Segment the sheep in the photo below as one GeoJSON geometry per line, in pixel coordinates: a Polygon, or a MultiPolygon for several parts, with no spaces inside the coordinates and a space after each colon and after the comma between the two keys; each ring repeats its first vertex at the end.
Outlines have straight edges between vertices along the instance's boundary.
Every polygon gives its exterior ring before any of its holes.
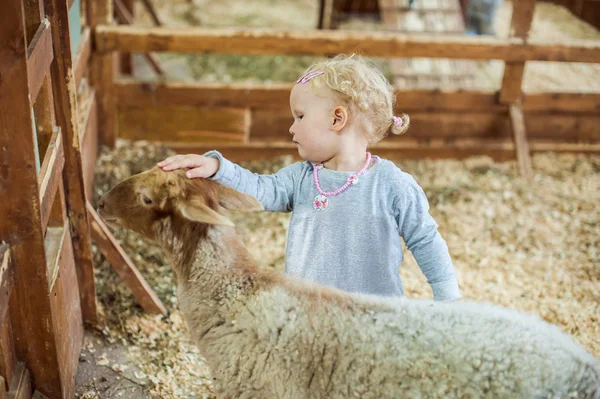
{"type": "Polygon", "coordinates": [[[346,292],[289,276],[272,270],[259,268],[235,232],[235,228],[224,210],[259,211],[263,206],[254,198],[208,179],[188,179],[182,170],[167,172],[154,168],[124,180],[102,196],[98,203],[98,212],[107,224],[131,229],[155,241],[163,248],[176,275],[179,305],[194,340],[210,368],[216,394],[221,398],[481,398],[600,398],[600,362],[557,327],[534,316],[490,304],[465,301],[445,303],[424,299],[387,298],[346,292]]]}

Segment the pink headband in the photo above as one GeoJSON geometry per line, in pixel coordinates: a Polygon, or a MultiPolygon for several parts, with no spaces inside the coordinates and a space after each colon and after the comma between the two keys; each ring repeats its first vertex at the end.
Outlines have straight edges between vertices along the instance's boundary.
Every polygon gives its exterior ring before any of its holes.
{"type": "Polygon", "coordinates": [[[310,72],[309,72],[304,75],[297,80],[296,83],[301,83],[303,84],[318,76],[323,74],[325,72],[319,71],[312,71],[310,72]]]}
{"type": "Polygon", "coordinates": [[[393,121],[395,125],[395,126],[400,127],[403,125],[403,121],[401,117],[395,116],[393,116],[393,121]]]}

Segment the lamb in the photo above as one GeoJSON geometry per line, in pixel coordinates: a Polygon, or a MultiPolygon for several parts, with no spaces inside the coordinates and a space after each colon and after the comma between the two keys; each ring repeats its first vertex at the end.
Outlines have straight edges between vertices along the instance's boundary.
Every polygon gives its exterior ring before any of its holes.
{"type": "Polygon", "coordinates": [[[263,208],[254,198],[210,180],[185,178],[184,171],[167,172],[154,168],[124,180],[104,195],[98,203],[99,214],[108,224],[123,226],[154,240],[163,248],[177,277],[177,296],[188,327],[211,371],[219,398],[483,398],[600,398],[600,362],[557,327],[536,317],[489,304],[463,301],[451,303],[352,294],[259,268],[236,234],[233,224],[223,210],[257,211],[263,208]]]}

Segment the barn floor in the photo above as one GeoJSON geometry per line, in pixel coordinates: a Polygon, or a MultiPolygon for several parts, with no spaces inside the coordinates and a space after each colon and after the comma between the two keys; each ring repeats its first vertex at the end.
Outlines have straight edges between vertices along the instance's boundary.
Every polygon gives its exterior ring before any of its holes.
{"type": "Polygon", "coordinates": [[[84,343],[80,356],[76,379],[75,397],[79,399],[114,399],[118,398],[127,399],[147,399],[152,397],[147,392],[148,382],[147,378],[127,356],[127,346],[117,340],[109,339],[101,333],[89,330],[85,332],[84,343]]]}
{"type": "MultiPolygon", "coordinates": [[[[519,178],[515,162],[497,162],[485,157],[475,157],[464,160],[394,160],[402,169],[412,174],[423,187],[430,202],[432,214],[440,226],[440,231],[448,243],[464,298],[495,303],[511,308],[533,313],[560,327],[596,356],[600,358],[600,206],[600,156],[547,153],[533,156],[534,178],[530,184],[519,178]]],[[[145,393],[157,398],[214,398],[209,371],[188,333],[175,297],[173,275],[161,251],[156,246],[130,232],[115,228],[114,234],[171,313],[166,317],[145,314],[133,298],[129,290],[95,248],[96,279],[99,301],[106,316],[102,334],[105,344],[94,343],[94,354],[86,350],[78,387],[85,386],[89,398],[133,397],[116,395],[134,387],[121,380],[110,380],[113,387],[102,392],[89,384],[90,374],[98,379],[110,375],[128,376],[135,381],[143,381],[145,393]],[[123,364],[129,367],[120,371],[123,364]]],[[[255,214],[231,214],[240,235],[262,266],[282,270],[289,214],[259,213],[255,214]]],[[[131,143],[120,141],[113,152],[104,149],[97,163],[95,200],[105,191],[124,178],[147,169],[170,154],[169,150],[142,142],[131,143]]],[[[409,251],[399,271],[408,297],[415,298],[431,298],[431,291],[409,251]]],[[[273,172],[292,162],[291,156],[260,162],[248,162],[243,165],[257,172],[273,172]]]]}

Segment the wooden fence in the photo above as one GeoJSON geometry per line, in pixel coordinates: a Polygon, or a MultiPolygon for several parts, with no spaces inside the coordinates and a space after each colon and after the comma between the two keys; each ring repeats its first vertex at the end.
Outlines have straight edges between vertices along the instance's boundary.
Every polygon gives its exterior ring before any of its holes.
{"type": "Polygon", "coordinates": [[[528,35],[535,4],[533,0],[515,2],[510,39],[456,35],[404,34],[389,32],[361,32],[326,30],[302,31],[263,29],[232,29],[141,27],[105,24],[95,29],[96,51],[107,67],[102,89],[103,121],[101,136],[104,143],[112,145],[117,137],[166,143],[178,151],[202,151],[217,147],[227,156],[237,161],[286,153],[293,154],[297,151],[285,135],[291,122],[287,107],[290,84],[273,85],[151,83],[132,80],[117,75],[110,61],[116,52],[147,52],[323,55],[358,51],[367,56],[408,58],[413,57],[505,61],[501,90],[495,91],[397,90],[397,108],[411,115],[411,126],[408,135],[388,138],[374,146],[379,154],[386,156],[419,157],[462,157],[480,154],[490,155],[497,159],[506,159],[517,156],[523,174],[529,175],[529,151],[569,151],[600,152],[600,93],[554,93],[524,94],[522,88],[525,65],[529,61],[600,63],[600,41],[578,40],[558,43],[529,39],[528,35]]]}
{"type": "Polygon", "coordinates": [[[166,310],[97,216],[87,200],[92,194],[93,176],[98,147],[98,116],[94,88],[82,90],[89,75],[88,65],[92,54],[91,8],[96,2],[85,3],[80,16],[79,0],[3,0],[0,4],[0,197],[2,201],[0,208],[0,399],[69,398],[74,397],[75,379],[84,332],[84,323],[95,324],[98,318],[92,259],[92,238],[131,288],[142,306],[149,311],[166,314],[166,310]],[[78,17],[75,21],[68,16],[71,11],[78,17]]]}

